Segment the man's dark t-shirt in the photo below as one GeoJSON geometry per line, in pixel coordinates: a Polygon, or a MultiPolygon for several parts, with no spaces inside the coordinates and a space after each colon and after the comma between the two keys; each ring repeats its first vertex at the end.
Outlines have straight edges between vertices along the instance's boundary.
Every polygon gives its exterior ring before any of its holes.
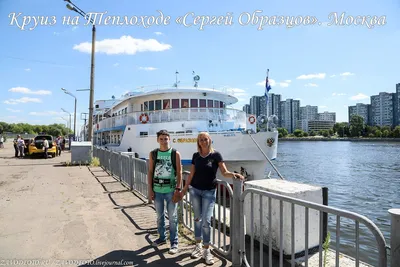
{"type": "Polygon", "coordinates": [[[192,163],[195,167],[195,173],[192,179],[191,184],[194,188],[201,190],[211,190],[216,188],[217,184],[216,179],[216,174],[218,169],[219,163],[224,161],[220,153],[215,151],[206,156],[207,157],[202,157],[199,152],[194,153],[192,159],[192,163]]]}

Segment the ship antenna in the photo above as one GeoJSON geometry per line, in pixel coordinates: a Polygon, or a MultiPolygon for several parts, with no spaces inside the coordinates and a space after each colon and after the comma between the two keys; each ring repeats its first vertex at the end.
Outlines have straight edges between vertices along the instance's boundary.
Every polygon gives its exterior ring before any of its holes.
{"type": "Polygon", "coordinates": [[[180,83],[180,81],[178,81],[178,76],[179,72],[176,70],[175,74],[176,76],[176,81],[174,85],[173,86],[173,87],[178,88],[178,83],[180,83]]]}
{"type": "Polygon", "coordinates": [[[193,76],[194,86],[196,88],[198,88],[198,81],[200,80],[200,76],[195,74],[194,70],[192,73],[192,74],[194,77],[193,76]]]}

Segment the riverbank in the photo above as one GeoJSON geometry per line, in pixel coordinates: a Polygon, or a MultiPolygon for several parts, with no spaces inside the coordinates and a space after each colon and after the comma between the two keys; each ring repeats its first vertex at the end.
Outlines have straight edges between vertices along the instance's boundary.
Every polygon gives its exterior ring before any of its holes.
{"type": "Polygon", "coordinates": [[[346,138],[348,137],[340,138],[319,137],[286,137],[284,138],[279,138],[279,141],[341,141],[362,142],[400,142],[400,138],[346,138]]]}

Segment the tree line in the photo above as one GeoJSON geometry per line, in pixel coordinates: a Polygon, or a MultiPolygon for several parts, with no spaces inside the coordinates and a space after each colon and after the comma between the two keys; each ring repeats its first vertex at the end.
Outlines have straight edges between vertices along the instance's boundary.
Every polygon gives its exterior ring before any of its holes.
{"type": "Polygon", "coordinates": [[[5,122],[0,122],[0,134],[4,135],[7,134],[36,134],[43,133],[54,136],[65,136],[73,133],[73,131],[62,124],[40,125],[31,125],[27,123],[13,123],[9,124],[5,122]]]}
{"type": "Polygon", "coordinates": [[[338,136],[339,137],[350,137],[379,138],[400,138],[400,125],[393,128],[389,126],[374,126],[366,125],[362,116],[356,115],[351,117],[349,124],[345,122],[339,123],[335,123],[333,128],[316,132],[312,131],[308,133],[301,130],[297,129],[291,134],[284,128],[278,128],[279,137],[304,137],[320,135],[326,137],[338,136]]]}

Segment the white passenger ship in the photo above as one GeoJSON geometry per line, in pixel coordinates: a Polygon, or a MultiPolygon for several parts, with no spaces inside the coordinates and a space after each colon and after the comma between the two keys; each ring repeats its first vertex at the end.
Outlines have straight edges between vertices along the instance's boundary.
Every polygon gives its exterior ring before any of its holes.
{"type": "MultiPolygon", "coordinates": [[[[225,92],[204,88],[198,88],[196,82],[194,87],[173,87],[162,89],[152,89],[140,92],[128,93],[120,99],[100,100],[95,102],[95,109],[93,141],[95,145],[106,147],[112,150],[135,153],[135,156],[147,160],[150,151],[158,146],[156,139],[156,133],[162,129],[166,129],[171,135],[171,146],[175,148],[181,153],[182,163],[186,170],[190,166],[193,153],[197,151],[196,139],[198,133],[204,131],[210,133],[214,148],[221,153],[229,170],[244,174],[248,180],[264,179],[268,163],[267,157],[272,160],[277,157],[278,133],[276,129],[256,133],[257,122],[256,117],[239,110],[227,107],[239,101],[236,97],[225,92]]],[[[219,173],[218,178],[224,179],[219,173]]]]}

